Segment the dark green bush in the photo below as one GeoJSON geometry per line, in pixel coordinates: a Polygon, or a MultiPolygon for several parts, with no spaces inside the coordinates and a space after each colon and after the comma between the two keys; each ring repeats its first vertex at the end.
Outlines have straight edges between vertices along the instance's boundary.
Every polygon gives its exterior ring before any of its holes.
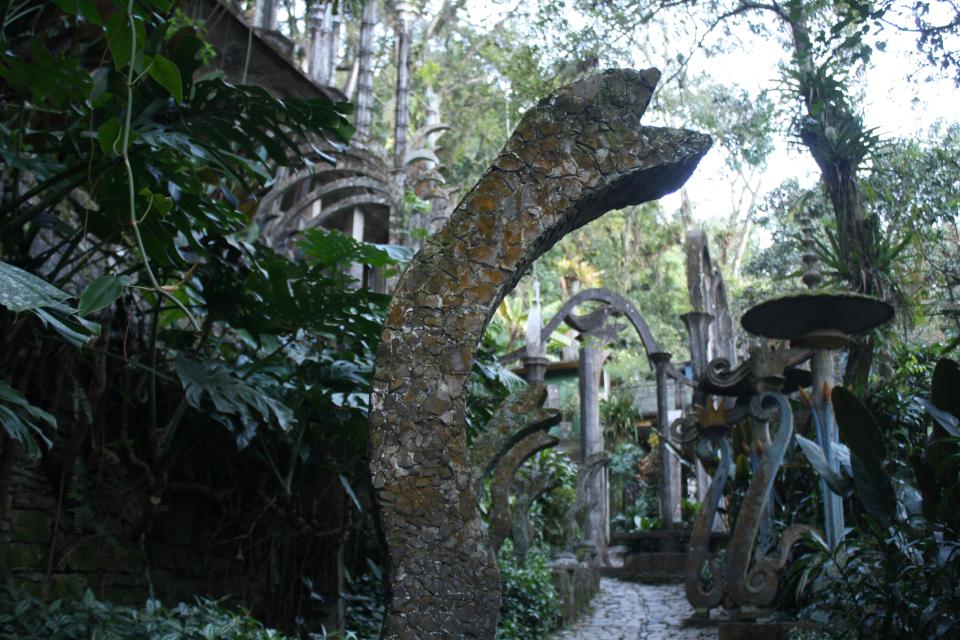
{"type": "Polygon", "coordinates": [[[383,569],[371,560],[367,558],[367,570],[355,576],[347,574],[348,591],[340,595],[346,603],[345,621],[348,637],[363,639],[379,637],[384,617],[385,606],[383,588],[383,569]]]}
{"type": "Polygon", "coordinates": [[[183,603],[168,609],[157,600],[148,600],[142,609],[117,605],[97,600],[89,590],[78,600],[57,600],[51,603],[45,603],[31,596],[7,589],[0,596],[0,640],[286,640],[290,637],[264,626],[245,612],[229,610],[216,601],[201,599],[192,605],[183,603]]]}
{"type": "Polygon", "coordinates": [[[560,602],[552,581],[548,555],[543,547],[533,547],[522,564],[518,564],[514,557],[512,543],[508,539],[501,549],[498,559],[501,576],[501,612],[496,636],[497,640],[530,640],[545,639],[557,624],[560,612],[560,602]]]}

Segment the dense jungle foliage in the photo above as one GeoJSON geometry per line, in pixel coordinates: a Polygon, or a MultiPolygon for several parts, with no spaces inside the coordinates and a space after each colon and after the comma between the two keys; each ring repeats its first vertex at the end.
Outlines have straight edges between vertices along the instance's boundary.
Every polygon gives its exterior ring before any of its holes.
{"type": "MultiPolygon", "coordinates": [[[[376,638],[383,616],[383,552],[378,543],[367,477],[367,406],[371,369],[388,297],[357,286],[349,274],[357,263],[397,273],[411,254],[402,247],[369,245],[317,227],[299,233],[291,251],[278,252],[259,236],[258,204],[280,169],[317,166],[352,139],[351,105],[322,98],[281,98],[207,70],[212,53],[203,24],[172,0],[12,0],[3,2],[0,41],[0,497],[26,468],[57,497],[41,527],[50,543],[30,548],[45,568],[22,589],[0,595],[0,637],[285,637],[345,637],[376,638]],[[62,581],[59,573],[80,561],[95,568],[86,582],[62,581]],[[111,584],[117,564],[137,579],[111,584]]],[[[960,345],[960,127],[946,121],[919,137],[896,139],[870,127],[860,110],[860,79],[896,31],[915,31],[926,69],[957,75],[951,41],[960,21],[938,24],[925,1],[906,12],[892,2],[650,3],[632,0],[522,3],[487,25],[469,17],[465,2],[418,3],[413,29],[411,129],[423,127],[436,109],[453,128],[435,148],[452,199],[470,189],[527,108],[552,89],[601,67],[658,64],[668,70],[652,110],[663,123],[709,131],[730,205],[704,222],[686,191],[677,208],[657,202],[612,213],[564,239],[535,266],[546,319],[577,290],[604,285],[632,300],[676,363],[686,359],[686,334],[678,316],[688,310],[682,243],[686,231],[702,224],[710,231],[736,317],[752,303],[798,288],[799,213],[815,211],[827,286],[881,296],[897,306],[897,320],[837,362],[857,392],[846,398],[856,424],[883,448],[852,448],[851,467],[833,482],[847,502],[849,532],[836,550],[813,538],[799,554],[779,604],[782,612],[823,623],[836,638],[958,637],[960,566],[957,517],[959,384],[951,361],[960,345]],[[748,46],[754,36],[784,43],[783,74],[759,92],[692,71],[689,58],[748,46]],[[768,182],[771,159],[785,137],[806,155],[822,182],[768,182]]],[[[565,456],[544,453],[520,475],[549,470],[560,484],[532,508],[534,546],[523,562],[506,545],[498,558],[504,586],[499,639],[546,637],[560,614],[547,559],[563,545],[576,468],[565,456]]],[[[658,435],[640,437],[633,388],[649,383],[649,367],[632,332],[622,334],[607,368],[614,390],[602,408],[618,508],[613,528],[631,532],[661,527],[655,488],[658,435]]],[[[495,358],[521,347],[534,284],[531,273],[500,307],[488,331],[470,381],[469,436],[477,435],[516,380],[495,358]]],[[[775,489],[774,528],[819,521],[818,469],[795,448],[775,489]]],[[[392,149],[394,3],[386,2],[376,40],[374,146],[392,149]]],[[[283,0],[280,30],[292,39],[295,63],[306,55],[308,4],[283,0]]],[[[732,522],[751,476],[746,428],[733,433],[738,459],[727,515],[732,522]]],[[[341,2],[345,50],[355,50],[362,2],[341,2]]],[[[553,335],[551,358],[577,346],[566,328],[553,335]]],[[[0,575],[8,576],[16,557],[0,553],[0,575]]],[[[687,502],[683,518],[688,526],[699,505],[687,502]]],[[[425,204],[408,190],[408,206],[425,204]]]]}
{"type": "MultiPolygon", "coordinates": [[[[329,618],[332,604],[310,598],[312,582],[330,581],[326,548],[339,549],[340,563],[353,563],[360,552],[358,530],[366,527],[366,402],[372,358],[388,297],[355,287],[345,268],[354,262],[390,267],[407,257],[403,251],[360,244],[341,234],[315,229],[301,235],[294,255],[280,255],[261,242],[251,222],[258,198],[278,167],[331,161],[327,150],[350,140],[349,106],[323,99],[279,101],[258,87],[232,85],[217,74],[200,75],[206,49],[201,25],[187,25],[171,2],[159,1],[97,5],[91,2],[7,3],[3,31],[3,108],[2,281],[1,418],[4,427],[0,479],[4,495],[21,457],[38,459],[43,475],[59,495],[43,595],[62,590],[50,579],[78,544],[90,543],[108,557],[116,546],[142,550],[129,569],[142,574],[151,593],[154,542],[183,519],[205,534],[188,540],[199,573],[223,556],[240,559],[232,577],[258,584],[257,614],[288,628],[329,618]]],[[[232,576],[211,577],[204,588],[222,594],[232,576]]]]}

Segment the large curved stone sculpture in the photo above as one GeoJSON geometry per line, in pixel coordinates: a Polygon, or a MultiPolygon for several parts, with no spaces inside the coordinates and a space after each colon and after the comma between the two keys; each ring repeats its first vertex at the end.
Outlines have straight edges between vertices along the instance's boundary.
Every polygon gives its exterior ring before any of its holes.
{"type": "Polygon", "coordinates": [[[530,511],[535,502],[543,495],[560,485],[559,481],[551,470],[541,470],[524,482],[520,483],[512,512],[511,535],[514,547],[514,554],[518,561],[523,562],[531,545],[531,526],[530,511]]]}
{"type": "Polygon", "coordinates": [[[509,493],[516,473],[524,462],[540,451],[556,446],[560,441],[543,431],[537,431],[524,438],[509,450],[498,462],[491,479],[491,507],[489,517],[489,531],[493,548],[498,551],[511,530],[511,512],[509,504],[509,493]]]}
{"type": "Polygon", "coordinates": [[[685,593],[688,600],[697,611],[706,611],[719,605],[726,591],[726,566],[710,557],[710,535],[727,480],[731,474],[733,455],[729,440],[724,436],[714,437],[719,453],[719,458],[717,468],[701,505],[701,511],[695,520],[685,561],[685,593]],[[712,581],[709,585],[704,584],[703,571],[704,567],[709,569],[712,581]]]}
{"type": "Polygon", "coordinates": [[[660,75],[658,71],[606,70],[560,89],[528,111],[496,160],[456,209],[447,223],[416,255],[398,283],[378,349],[371,400],[371,474],[388,554],[387,602],[384,639],[494,638],[499,606],[499,577],[492,551],[486,546],[466,455],[465,420],[465,384],[477,344],[497,305],[514,286],[532,262],[569,232],[614,209],[653,200],[682,186],[710,145],[709,137],[695,132],[642,126],[640,120],[660,75]]]}
{"type": "Polygon", "coordinates": [[[566,529],[565,550],[567,554],[575,555],[576,547],[576,534],[578,530],[582,531],[585,526],[587,513],[592,501],[601,498],[590,489],[594,479],[611,461],[611,456],[606,452],[599,452],[590,455],[580,466],[576,481],[576,496],[575,503],[571,506],[566,515],[566,529]]]}
{"type": "Polygon", "coordinates": [[[473,488],[478,497],[482,491],[484,478],[493,473],[499,461],[514,445],[533,432],[545,430],[560,423],[562,416],[558,410],[542,407],[547,398],[547,389],[542,385],[528,385],[512,393],[499,405],[482,431],[471,444],[467,453],[471,471],[473,488]]]}
{"type": "Polygon", "coordinates": [[[773,603],[778,591],[778,573],[785,565],[792,547],[803,535],[814,530],[806,525],[792,525],[783,532],[775,553],[769,557],[760,550],[754,551],[765,505],[771,500],[771,491],[777,473],[792,442],[793,430],[793,416],[788,400],[780,393],[763,392],[751,400],[751,412],[755,418],[765,418],[774,406],[779,411],[777,432],[771,444],[765,451],[741,505],[733,535],[728,548],[728,566],[727,571],[731,599],[742,607],[763,607],[773,603]]]}

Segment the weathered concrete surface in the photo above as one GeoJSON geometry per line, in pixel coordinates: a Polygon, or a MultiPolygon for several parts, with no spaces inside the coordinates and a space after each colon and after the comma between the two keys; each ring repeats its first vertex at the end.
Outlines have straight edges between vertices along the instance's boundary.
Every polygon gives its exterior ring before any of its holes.
{"type": "Polygon", "coordinates": [[[559,423],[562,417],[558,410],[542,408],[547,396],[547,389],[542,384],[527,386],[510,394],[497,408],[483,430],[471,444],[467,453],[472,475],[474,491],[478,493],[482,490],[483,479],[492,473],[500,459],[518,442],[534,432],[545,430],[559,423]]]}
{"type": "Polygon", "coordinates": [[[509,494],[516,473],[524,462],[540,451],[556,446],[560,441],[543,431],[537,431],[530,434],[517,443],[499,460],[491,478],[491,506],[489,516],[489,532],[492,546],[497,552],[511,531],[511,512],[509,504],[509,494]]]}
{"type": "Polygon", "coordinates": [[[685,626],[683,622],[694,613],[684,597],[682,586],[675,584],[649,585],[623,582],[608,578],[602,578],[599,591],[592,603],[593,612],[576,623],[554,634],[553,640],[715,640],[719,637],[716,627],[701,628],[685,626]]]}
{"type": "Polygon", "coordinates": [[[573,624],[579,617],[587,612],[593,599],[599,591],[601,578],[599,569],[591,564],[568,557],[561,557],[554,561],[551,566],[553,584],[558,596],[560,604],[560,626],[564,627],[573,624]]]}
{"type": "Polygon", "coordinates": [[[518,561],[523,562],[531,544],[532,534],[531,530],[530,511],[534,503],[544,494],[559,486],[559,481],[550,470],[542,470],[525,480],[519,479],[515,504],[511,512],[511,533],[514,549],[514,554],[518,561]]]}
{"type": "Polygon", "coordinates": [[[380,525],[389,551],[385,639],[494,638],[499,607],[499,575],[481,524],[466,454],[465,421],[465,385],[477,344],[498,303],[515,285],[530,264],[564,235],[613,209],[652,200],[681,187],[710,145],[710,137],[690,131],[644,127],[639,123],[660,74],[653,70],[613,70],[589,76],[550,95],[525,115],[502,152],[444,226],[417,254],[398,283],[378,350],[370,410],[372,483],[379,502],[380,525]]]}

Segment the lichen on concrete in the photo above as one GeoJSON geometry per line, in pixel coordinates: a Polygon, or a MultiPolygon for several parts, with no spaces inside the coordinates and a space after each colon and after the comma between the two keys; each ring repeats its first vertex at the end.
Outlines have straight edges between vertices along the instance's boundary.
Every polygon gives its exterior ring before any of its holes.
{"type": "Polygon", "coordinates": [[[640,121],[660,74],[656,69],[604,71],[560,89],[527,112],[497,159],[455,210],[447,224],[425,244],[399,280],[379,346],[371,402],[371,476],[388,553],[387,606],[384,637],[389,639],[494,638],[499,607],[499,577],[493,553],[487,544],[471,482],[465,431],[466,382],[476,347],[494,310],[534,260],[566,234],[611,210],[652,200],[681,187],[711,144],[709,137],[696,132],[643,126],[640,121]]]}

